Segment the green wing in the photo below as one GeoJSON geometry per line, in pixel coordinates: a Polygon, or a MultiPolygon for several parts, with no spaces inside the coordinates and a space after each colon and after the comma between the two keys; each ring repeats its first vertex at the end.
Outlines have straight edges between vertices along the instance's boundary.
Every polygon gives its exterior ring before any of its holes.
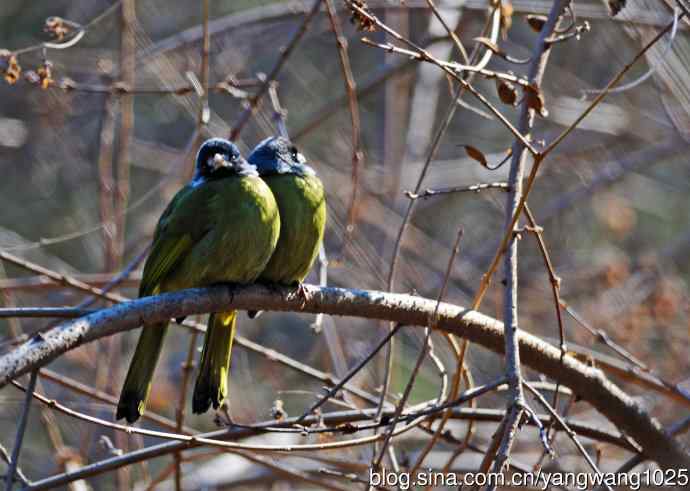
{"type": "Polygon", "coordinates": [[[156,227],[152,248],[145,265],[139,291],[139,297],[156,294],[167,289],[161,287],[166,279],[175,268],[187,255],[198,241],[212,228],[213,224],[209,218],[212,214],[205,213],[204,204],[212,199],[212,194],[201,187],[194,188],[188,185],[178,192],[163,213],[156,227]]]}

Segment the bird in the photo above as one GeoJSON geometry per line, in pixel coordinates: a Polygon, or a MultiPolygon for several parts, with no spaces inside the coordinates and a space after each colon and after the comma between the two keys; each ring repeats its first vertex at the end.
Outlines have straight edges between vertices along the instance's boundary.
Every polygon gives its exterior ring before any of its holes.
{"type": "MultiPolygon", "coordinates": [[[[268,264],[277,243],[280,230],[280,219],[276,201],[269,187],[259,176],[255,167],[247,163],[233,143],[221,138],[212,138],[205,141],[197,151],[193,179],[175,195],[161,216],[155,230],[151,251],[145,263],[139,291],[139,298],[181,289],[223,283],[247,284],[253,282],[268,264]]],[[[212,404],[216,410],[227,396],[227,379],[236,321],[236,310],[210,314],[192,404],[194,413],[205,413],[212,404]]],[[[161,351],[167,327],[166,322],[143,327],[119,399],[116,414],[117,420],[125,418],[129,424],[135,422],[144,412],[153,381],[155,367],[161,351]]]]}
{"type": "MultiPolygon", "coordinates": [[[[281,230],[277,246],[269,262],[257,281],[287,286],[298,286],[304,295],[301,284],[308,274],[319,252],[323,239],[327,216],[325,192],[323,185],[313,168],[309,166],[305,157],[289,139],[279,136],[266,138],[255,147],[247,158],[250,164],[256,166],[257,170],[272,191],[276,199],[281,217],[281,230]]],[[[248,311],[250,317],[256,317],[260,312],[248,311]]]]}

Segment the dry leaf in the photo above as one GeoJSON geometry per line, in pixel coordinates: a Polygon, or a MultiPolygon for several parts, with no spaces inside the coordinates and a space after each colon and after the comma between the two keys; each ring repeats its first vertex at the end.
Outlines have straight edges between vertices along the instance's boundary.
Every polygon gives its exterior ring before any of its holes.
{"type": "Polygon", "coordinates": [[[548,117],[548,111],[545,107],[545,102],[543,94],[539,89],[532,86],[530,86],[525,89],[525,96],[526,102],[529,108],[535,110],[540,116],[544,117],[548,117]]]}
{"type": "Polygon", "coordinates": [[[613,16],[617,15],[626,5],[626,0],[608,0],[607,4],[608,4],[610,15],[613,16]]]}
{"type": "Polygon", "coordinates": [[[531,14],[526,16],[526,20],[529,25],[535,32],[540,33],[547,20],[547,16],[541,15],[531,14]]]}
{"type": "Polygon", "coordinates": [[[470,145],[462,145],[466,152],[469,157],[478,162],[484,167],[488,167],[488,163],[486,157],[481,151],[474,147],[470,145]]]}
{"type": "Polygon", "coordinates": [[[501,80],[497,80],[497,90],[500,100],[504,103],[509,105],[516,106],[518,97],[517,92],[515,85],[508,81],[501,80]]]}

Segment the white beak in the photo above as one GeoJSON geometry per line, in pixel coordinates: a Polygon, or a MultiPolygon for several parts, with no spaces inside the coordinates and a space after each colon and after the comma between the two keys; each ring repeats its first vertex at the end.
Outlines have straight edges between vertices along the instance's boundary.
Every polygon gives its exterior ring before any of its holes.
{"type": "Polygon", "coordinates": [[[216,170],[221,167],[228,166],[228,163],[229,164],[224,156],[220,154],[216,153],[211,160],[211,165],[214,170],[216,170]]]}

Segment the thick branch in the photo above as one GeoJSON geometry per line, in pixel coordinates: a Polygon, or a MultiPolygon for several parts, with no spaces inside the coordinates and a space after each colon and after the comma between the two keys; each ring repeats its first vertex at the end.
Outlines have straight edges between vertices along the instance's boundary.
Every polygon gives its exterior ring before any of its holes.
{"type": "MultiPolygon", "coordinates": [[[[258,285],[244,287],[218,286],[186,290],[127,302],[63,324],[33,338],[0,359],[0,387],[6,385],[10,380],[44,365],[66,352],[91,341],[135,328],[143,324],[151,324],[182,316],[235,309],[298,311],[362,317],[424,326],[435,311],[436,301],[414,296],[371,291],[305,285],[306,299],[290,290],[268,289],[258,285]]],[[[518,339],[523,363],[571,388],[580,398],[588,402],[639,444],[646,456],[654,460],[663,468],[690,467],[690,457],[679,443],[665,432],[659,423],[647,413],[636,401],[607,379],[600,370],[585,365],[569,356],[562,357],[559,349],[520,329],[518,339]]],[[[438,329],[457,335],[500,354],[504,351],[503,326],[499,321],[474,311],[444,303],[438,307],[438,329]]]]}

